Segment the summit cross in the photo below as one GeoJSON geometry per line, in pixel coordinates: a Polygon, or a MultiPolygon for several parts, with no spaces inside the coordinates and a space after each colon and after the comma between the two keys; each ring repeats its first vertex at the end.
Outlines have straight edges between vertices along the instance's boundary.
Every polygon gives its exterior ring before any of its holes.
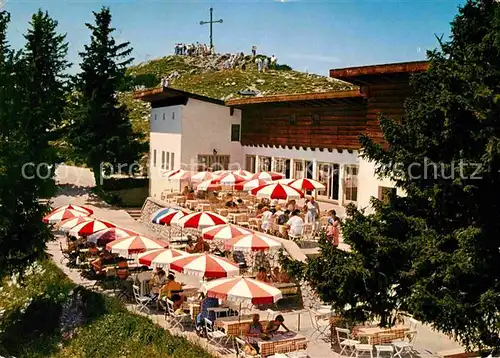
{"type": "Polygon", "coordinates": [[[223,20],[221,19],[214,21],[213,18],[213,8],[210,8],[210,21],[200,21],[200,25],[209,24],[210,26],[210,49],[214,48],[213,47],[213,31],[212,27],[214,23],[223,23],[223,20]]]}

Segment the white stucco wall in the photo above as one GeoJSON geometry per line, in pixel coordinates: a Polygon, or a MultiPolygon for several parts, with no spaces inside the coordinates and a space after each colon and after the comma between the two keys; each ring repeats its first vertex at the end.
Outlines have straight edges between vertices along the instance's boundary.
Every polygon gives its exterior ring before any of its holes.
{"type": "MultiPolygon", "coordinates": [[[[387,178],[381,179],[375,174],[375,164],[359,157],[359,166],[358,181],[359,185],[358,192],[358,208],[366,208],[367,212],[371,212],[370,203],[371,197],[378,197],[379,187],[395,187],[395,184],[387,178]]],[[[398,196],[403,196],[404,192],[398,188],[396,192],[398,196]]]]}
{"type": "Polygon", "coordinates": [[[235,109],[232,117],[230,114],[230,108],[220,105],[202,101],[190,98],[182,113],[182,153],[181,157],[182,163],[188,167],[193,163],[197,163],[198,155],[212,155],[214,148],[219,155],[230,155],[230,163],[242,162],[242,148],[240,142],[231,142],[231,124],[241,124],[241,110],[235,109]]]}

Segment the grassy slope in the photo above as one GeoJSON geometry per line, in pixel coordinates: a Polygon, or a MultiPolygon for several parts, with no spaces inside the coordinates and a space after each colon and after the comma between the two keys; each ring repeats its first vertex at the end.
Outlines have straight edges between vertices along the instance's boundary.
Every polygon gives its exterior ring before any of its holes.
{"type": "Polygon", "coordinates": [[[173,336],[146,318],[129,312],[118,300],[86,290],[83,291],[87,304],[84,314],[86,323],[77,329],[76,336],[64,342],[59,332],[58,321],[61,305],[76,286],[50,260],[35,264],[34,268],[28,271],[23,285],[12,284],[11,280],[4,279],[0,288],[0,356],[27,357],[31,358],[46,357],[62,358],[87,357],[129,358],[158,357],[207,358],[213,357],[201,348],[181,337],[173,336]]]}

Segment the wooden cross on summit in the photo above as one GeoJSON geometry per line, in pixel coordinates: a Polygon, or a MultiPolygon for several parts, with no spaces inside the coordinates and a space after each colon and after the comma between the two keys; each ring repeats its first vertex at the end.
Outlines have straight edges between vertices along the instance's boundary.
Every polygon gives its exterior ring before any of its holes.
{"type": "Polygon", "coordinates": [[[210,8],[210,21],[200,21],[200,25],[209,24],[210,26],[210,49],[214,48],[213,47],[213,32],[212,25],[215,23],[223,23],[223,20],[221,19],[214,21],[213,18],[213,8],[210,8]]]}

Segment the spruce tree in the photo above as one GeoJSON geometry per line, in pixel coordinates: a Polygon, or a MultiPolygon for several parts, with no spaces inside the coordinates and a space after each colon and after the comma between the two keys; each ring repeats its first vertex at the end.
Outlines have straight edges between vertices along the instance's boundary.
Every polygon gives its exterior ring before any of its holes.
{"type": "Polygon", "coordinates": [[[384,204],[373,198],[375,213],[366,216],[352,207],[344,229],[344,240],[353,246],[353,253],[331,253],[332,249],[324,249],[322,257],[313,260],[306,274],[322,295],[343,303],[349,293],[356,298],[348,313],[356,316],[356,303],[368,310],[362,316],[380,315],[383,305],[388,316],[392,308],[406,310],[417,318],[454,337],[470,348],[484,346],[499,347],[500,309],[500,203],[500,7],[500,3],[490,0],[468,0],[451,24],[451,39],[445,42],[439,39],[440,49],[428,52],[429,70],[414,76],[411,83],[415,93],[405,104],[405,116],[400,123],[382,115],[381,124],[387,146],[375,143],[368,137],[361,138],[364,158],[376,162],[378,174],[391,180],[407,194],[384,204]],[[327,278],[325,272],[338,272],[338,282],[327,278]],[[380,303],[378,309],[369,303],[371,296],[380,303]],[[390,303],[391,291],[398,300],[390,303]]]}
{"type": "Polygon", "coordinates": [[[132,49],[128,42],[117,44],[112,34],[116,30],[110,26],[112,17],[108,8],[103,7],[100,12],[94,12],[95,25],[85,24],[91,31],[91,42],[80,55],[82,57],[81,72],[78,76],[76,86],[81,95],[76,110],[72,111],[77,113],[72,130],[71,141],[79,154],[93,171],[97,186],[101,185],[101,165],[109,163],[115,167],[119,164],[125,165],[121,169],[136,162],[145,149],[144,144],[140,143],[138,134],[133,133],[126,106],[120,104],[117,95],[117,91],[124,82],[126,66],[132,62],[130,56],[132,49]]]}
{"type": "Polygon", "coordinates": [[[44,251],[46,242],[52,237],[50,231],[41,221],[47,209],[38,202],[40,188],[38,180],[34,179],[36,175],[35,167],[27,164],[36,162],[37,154],[31,146],[31,132],[23,121],[28,116],[31,109],[27,105],[24,89],[25,74],[27,69],[20,55],[10,49],[6,40],[6,32],[11,15],[1,10],[0,15],[0,165],[0,248],[0,276],[21,269],[31,262],[45,255],[44,251]]]}

